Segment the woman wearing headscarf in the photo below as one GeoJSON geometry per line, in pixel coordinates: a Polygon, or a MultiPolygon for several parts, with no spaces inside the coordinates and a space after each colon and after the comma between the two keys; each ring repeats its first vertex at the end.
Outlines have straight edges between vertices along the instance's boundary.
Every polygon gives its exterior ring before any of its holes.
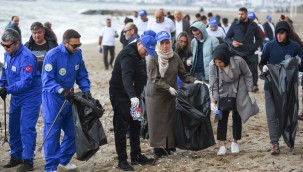
{"type": "Polygon", "coordinates": [[[191,49],[191,39],[187,33],[188,32],[183,31],[178,35],[176,45],[176,50],[175,50],[177,54],[178,54],[182,61],[187,72],[190,72],[191,66],[187,66],[186,62],[188,58],[192,56],[191,49]]]}
{"type": "Polygon", "coordinates": [[[203,82],[199,81],[192,77],[185,71],[184,66],[178,54],[174,52],[172,48],[171,37],[169,33],[165,31],[162,31],[156,34],[157,45],[156,46],[156,57],[150,57],[147,62],[147,69],[148,79],[146,87],[146,98],[145,96],[147,113],[150,146],[154,148],[154,153],[155,159],[157,159],[164,155],[169,154],[171,149],[175,147],[173,130],[174,126],[174,117],[176,113],[176,105],[175,101],[177,92],[177,76],[179,76],[182,81],[188,83],[203,84],[203,82]]]}
{"type": "MultiPolygon", "coordinates": [[[[213,55],[214,59],[210,62],[209,71],[209,75],[210,79],[209,82],[211,102],[211,110],[213,111],[220,110],[220,105],[218,108],[217,103],[224,97],[236,97],[236,110],[232,111],[233,127],[233,141],[231,144],[231,153],[239,153],[240,149],[237,141],[241,139],[242,127],[242,121],[246,122],[250,116],[254,115],[259,112],[259,110],[255,102],[255,99],[252,92],[253,86],[252,75],[244,59],[239,56],[235,56],[230,52],[227,44],[224,43],[217,46],[214,51],[213,55]]],[[[225,144],[226,140],[228,118],[229,116],[229,111],[222,111],[222,119],[218,120],[217,131],[217,140],[219,140],[220,148],[216,155],[225,155],[227,151],[225,144]]]]}

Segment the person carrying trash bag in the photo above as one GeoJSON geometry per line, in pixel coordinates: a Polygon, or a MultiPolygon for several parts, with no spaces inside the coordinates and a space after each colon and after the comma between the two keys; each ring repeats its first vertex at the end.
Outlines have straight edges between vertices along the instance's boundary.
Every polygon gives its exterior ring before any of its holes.
{"type": "Polygon", "coordinates": [[[173,128],[174,130],[174,119],[176,112],[176,101],[177,90],[177,76],[179,76],[182,81],[188,83],[203,84],[203,82],[198,80],[188,74],[185,70],[183,63],[178,54],[174,52],[172,48],[171,37],[169,33],[165,31],[162,31],[156,34],[157,45],[156,48],[156,54],[154,57],[150,57],[147,62],[147,72],[148,78],[146,88],[146,96],[145,96],[147,115],[148,122],[149,140],[150,146],[154,148],[154,156],[155,160],[165,155],[169,154],[171,150],[175,148],[173,128]]]}
{"type": "Polygon", "coordinates": [[[75,139],[75,133],[73,119],[71,102],[73,99],[73,95],[72,91],[75,81],[82,92],[90,92],[90,83],[85,65],[82,56],[82,52],[79,48],[81,45],[80,39],[81,35],[76,31],[72,29],[67,29],[63,35],[63,42],[58,46],[50,50],[45,57],[42,68],[42,82],[43,86],[42,95],[42,106],[44,125],[43,138],[47,137],[43,146],[46,163],[43,170],[50,171],[56,171],[59,164],[60,168],[71,169],[76,169],[76,165],[69,163],[76,150],[75,139]],[[64,132],[64,136],[62,141],[60,144],[60,138],[61,128],[64,132]],[[63,108],[56,121],[54,121],[58,113],[63,108]],[[51,127],[53,123],[53,127],[51,127]]]}
{"type": "Polygon", "coordinates": [[[224,155],[227,153],[226,142],[227,127],[229,112],[232,111],[233,125],[233,141],[231,144],[231,153],[239,153],[240,149],[237,141],[241,139],[242,135],[242,120],[245,124],[249,117],[258,113],[259,109],[256,103],[256,101],[252,92],[253,90],[253,86],[252,75],[249,68],[244,59],[237,55],[233,55],[230,51],[229,47],[225,42],[216,47],[213,54],[214,58],[210,63],[209,73],[210,79],[209,85],[210,89],[211,101],[211,110],[216,114],[215,118],[218,122],[217,129],[217,140],[219,140],[220,148],[216,155],[224,155]]]}
{"type": "Polygon", "coordinates": [[[266,114],[269,131],[270,143],[272,144],[271,153],[273,155],[277,155],[280,153],[279,140],[282,132],[284,139],[288,146],[292,148],[294,145],[294,138],[297,124],[298,110],[298,96],[297,79],[292,77],[298,77],[298,68],[295,72],[293,66],[291,69],[291,62],[286,62],[287,58],[294,58],[298,61],[296,65],[301,65],[301,60],[303,57],[303,51],[299,44],[290,39],[291,26],[285,21],[279,21],[275,28],[275,39],[267,43],[263,49],[259,66],[260,70],[268,76],[263,77],[268,81],[266,78],[271,77],[273,82],[265,82],[264,86],[265,98],[265,104],[266,114]],[[280,69],[276,69],[271,66],[282,64],[280,69]],[[287,90],[282,91],[283,86],[287,86],[287,90]],[[281,102],[288,101],[288,105],[281,102]],[[288,83],[284,83],[284,79],[288,81],[288,83]],[[278,82],[279,85],[275,85],[274,82],[278,82]],[[289,75],[290,71],[294,75],[289,75]],[[289,69],[285,68],[290,65],[289,69]],[[288,121],[291,125],[287,125],[288,121]]]}
{"type": "Polygon", "coordinates": [[[93,98],[90,93],[84,93],[80,92],[74,94],[74,99],[72,105],[73,115],[75,130],[75,136],[77,160],[84,161],[88,160],[99,150],[99,146],[101,146],[107,143],[106,136],[102,125],[99,119],[103,116],[104,110],[99,101],[93,98]]]}
{"type": "Polygon", "coordinates": [[[7,94],[11,94],[9,117],[9,130],[10,138],[9,136],[10,154],[10,160],[7,164],[3,166],[4,169],[11,168],[20,164],[22,165],[17,168],[17,171],[32,171],[34,170],[33,166],[34,152],[36,144],[36,126],[39,115],[41,103],[41,97],[42,85],[39,71],[38,70],[38,63],[36,58],[29,49],[22,44],[20,36],[17,31],[8,28],[3,34],[1,38],[1,44],[4,48],[5,52],[4,57],[4,63],[2,67],[2,73],[0,83],[0,97],[5,101],[7,94]]]}

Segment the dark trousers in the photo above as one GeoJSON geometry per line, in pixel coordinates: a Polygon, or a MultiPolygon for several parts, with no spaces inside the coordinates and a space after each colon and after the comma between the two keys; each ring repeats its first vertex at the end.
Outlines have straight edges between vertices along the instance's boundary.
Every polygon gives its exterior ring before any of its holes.
{"type": "Polygon", "coordinates": [[[257,86],[258,80],[258,55],[255,54],[253,55],[248,58],[248,62],[247,63],[250,70],[252,74],[253,81],[253,85],[256,86],[257,86]]]}
{"type": "Polygon", "coordinates": [[[131,157],[135,157],[139,154],[141,153],[140,142],[140,136],[141,122],[136,120],[133,120],[130,114],[130,102],[119,102],[115,101],[119,97],[112,96],[111,94],[111,102],[113,106],[114,110],[114,117],[113,121],[114,129],[115,141],[116,151],[118,155],[118,160],[121,161],[127,160],[126,143],[126,134],[129,129],[130,143],[131,148],[130,155],[131,157]]]}
{"type": "Polygon", "coordinates": [[[106,69],[110,68],[109,67],[110,64],[111,66],[113,62],[115,57],[115,46],[103,46],[104,60],[104,64],[106,69]],[[110,60],[108,63],[108,50],[110,53],[110,60]]]}
{"type": "MultiPolygon", "coordinates": [[[[223,111],[222,114],[222,119],[218,121],[217,130],[217,140],[221,141],[225,141],[226,140],[227,130],[228,119],[229,115],[229,111],[223,111]]],[[[241,118],[238,113],[237,111],[233,111],[232,113],[233,127],[232,125],[233,131],[233,136],[234,140],[239,140],[241,139],[242,131],[242,123],[241,118]]]]}

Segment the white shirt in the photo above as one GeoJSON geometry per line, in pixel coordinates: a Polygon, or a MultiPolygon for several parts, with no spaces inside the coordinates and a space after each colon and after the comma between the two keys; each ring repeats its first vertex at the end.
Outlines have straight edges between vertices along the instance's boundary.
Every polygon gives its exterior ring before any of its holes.
{"type": "Polygon", "coordinates": [[[218,28],[216,31],[212,31],[209,26],[208,28],[206,28],[207,33],[212,36],[222,38],[224,40],[226,35],[225,30],[224,32],[223,28],[219,27],[218,28]]]}
{"type": "Polygon", "coordinates": [[[137,26],[138,30],[138,35],[141,36],[143,35],[144,31],[148,30],[147,29],[147,27],[148,21],[145,22],[140,19],[141,20],[139,20],[133,23],[137,26]]]}
{"type": "Polygon", "coordinates": [[[222,25],[223,28],[226,34],[227,34],[228,31],[230,27],[229,23],[227,26],[222,25]]]}
{"type": "Polygon", "coordinates": [[[112,27],[106,27],[108,26],[104,27],[101,30],[101,34],[99,35],[103,37],[102,40],[102,45],[105,46],[103,45],[108,46],[115,46],[115,37],[116,29],[115,29],[112,27]]]}
{"type": "Polygon", "coordinates": [[[148,21],[147,28],[147,30],[152,30],[156,33],[158,33],[162,31],[166,31],[170,34],[176,30],[175,26],[172,20],[166,17],[164,17],[164,21],[161,23],[156,23],[156,19],[154,18],[148,21]]]}
{"type": "Polygon", "coordinates": [[[178,23],[178,21],[175,21],[175,25],[176,31],[175,38],[177,38],[179,34],[183,31],[183,22],[181,19],[178,23]]]}

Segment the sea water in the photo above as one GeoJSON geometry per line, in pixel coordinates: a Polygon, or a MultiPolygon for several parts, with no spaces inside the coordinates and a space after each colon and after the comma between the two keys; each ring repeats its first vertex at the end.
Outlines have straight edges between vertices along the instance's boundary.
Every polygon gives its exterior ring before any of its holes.
{"type": "MultiPolygon", "coordinates": [[[[126,4],[118,3],[109,3],[93,1],[89,1],[63,0],[59,1],[43,0],[30,1],[12,0],[0,0],[0,35],[1,35],[12,16],[19,16],[20,20],[19,26],[21,30],[23,44],[29,40],[31,34],[30,27],[32,23],[38,21],[42,23],[48,21],[52,23],[52,27],[57,36],[59,44],[62,40],[63,33],[68,29],[76,29],[81,35],[81,42],[85,44],[97,42],[101,28],[105,26],[106,18],[111,18],[113,27],[116,28],[119,34],[124,26],[124,20],[126,16],[93,15],[85,15],[81,13],[87,10],[127,10],[129,11],[145,9],[159,9],[157,8],[171,9],[171,6],[163,6],[137,5],[135,2],[126,4]]],[[[0,47],[0,62],[3,62],[3,57],[4,51],[3,47],[0,47]]],[[[188,9],[191,9],[196,12],[198,8],[188,7],[188,9]]],[[[184,7],[179,6],[178,9],[184,9],[184,7]]]]}

